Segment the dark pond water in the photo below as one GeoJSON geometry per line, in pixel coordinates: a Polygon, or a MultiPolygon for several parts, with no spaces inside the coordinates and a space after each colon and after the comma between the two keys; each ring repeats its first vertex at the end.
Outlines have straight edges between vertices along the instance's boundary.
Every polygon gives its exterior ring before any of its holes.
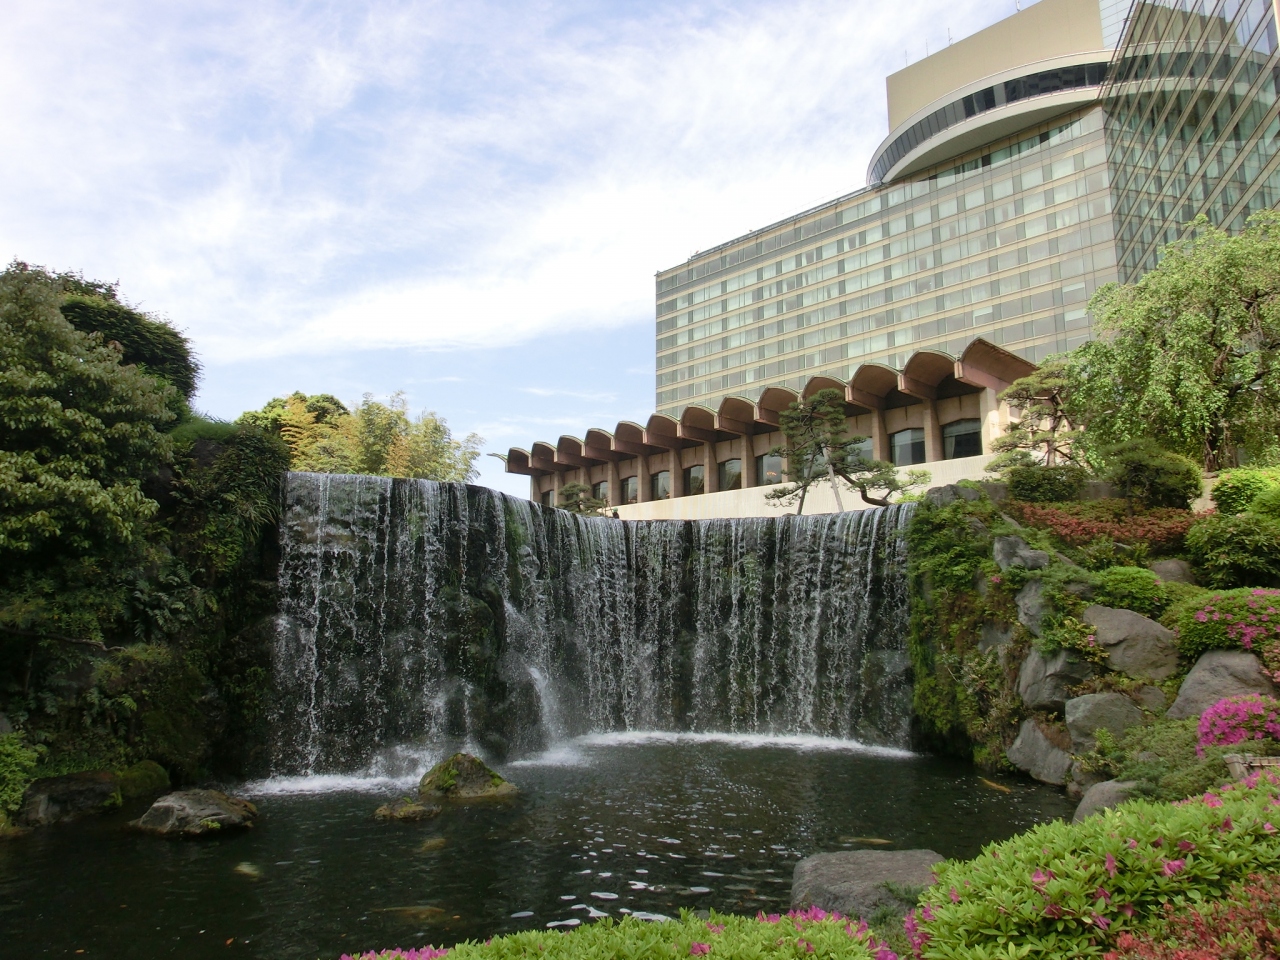
{"type": "Polygon", "coordinates": [[[513,806],[453,809],[424,824],[384,824],[371,819],[373,808],[406,788],[388,781],[337,780],[252,786],[263,817],[253,831],[204,841],[166,841],[121,830],[131,811],[39,831],[0,846],[0,957],[203,958],[332,959],[358,949],[437,944],[629,911],[672,915],[683,907],[750,913],[786,909],[794,861],[815,852],[858,848],[879,839],[878,849],[929,847],[947,856],[972,856],[982,845],[1071,811],[1061,792],[1016,780],[1003,781],[1011,793],[991,789],[965,763],[864,751],[837,742],[709,739],[632,736],[586,739],[536,761],[502,768],[525,792],[513,806]]]}

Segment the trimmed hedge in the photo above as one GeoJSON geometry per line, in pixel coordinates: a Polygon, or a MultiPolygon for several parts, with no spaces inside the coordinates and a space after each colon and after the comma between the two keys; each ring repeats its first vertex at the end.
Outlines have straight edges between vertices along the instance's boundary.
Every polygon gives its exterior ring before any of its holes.
{"type": "Polygon", "coordinates": [[[1177,644],[1181,653],[1190,660],[1211,649],[1242,649],[1263,655],[1268,647],[1280,644],[1280,590],[1257,588],[1242,588],[1214,593],[1175,604],[1168,612],[1164,620],[1177,634],[1177,644]]]}
{"type": "Polygon", "coordinates": [[[1078,823],[1050,822],[1005,842],[991,845],[973,861],[950,861],[937,868],[938,882],[923,893],[919,912],[908,916],[908,933],[921,960],[994,960],[998,958],[1101,957],[1122,933],[1142,932],[1161,918],[1165,904],[1187,905],[1226,897],[1232,885],[1253,874],[1280,870],[1280,833],[1270,820],[1280,820],[1280,776],[1256,774],[1243,781],[1174,805],[1136,799],[1078,823]]]}
{"type": "Polygon", "coordinates": [[[1230,515],[1238,514],[1248,510],[1259,495],[1271,489],[1280,488],[1280,468],[1264,469],[1249,469],[1245,468],[1223,472],[1212,490],[1212,498],[1219,513],[1230,515]]]}
{"type": "Polygon", "coordinates": [[[1076,503],[1060,503],[1045,505],[1011,502],[1005,505],[1007,512],[1021,523],[1034,528],[1046,530],[1067,546],[1079,548],[1089,545],[1100,538],[1129,545],[1145,544],[1156,553],[1176,553],[1181,549],[1184,537],[1197,516],[1185,510],[1158,508],[1129,515],[1128,505],[1123,500],[1109,499],[1076,503]]]}
{"type": "Polygon", "coordinates": [[[1187,532],[1185,540],[1188,555],[1203,580],[1213,587],[1224,588],[1252,586],[1268,586],[1280,584],[1280,520],[1258,513],[1246,513],[1236,516],[1211,514],[1198,518],[1187,532]]]}

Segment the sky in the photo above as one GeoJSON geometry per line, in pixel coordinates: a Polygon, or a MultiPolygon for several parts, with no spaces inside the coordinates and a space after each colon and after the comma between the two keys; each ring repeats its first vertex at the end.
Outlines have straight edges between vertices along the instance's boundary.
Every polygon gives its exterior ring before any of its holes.
{"type": "MultiPolygon", "coordinates": [[[[871,153],[887,133],[884,76],[1014,12],[1014,0],[913,0],[905,5],[862,0],[575,2],[243,2],[7,0],[0,80],[0,256],[119,283],[124,299],[173,323],[190,337],[204,367],[196,408],[225,420],[294,390],[332,393],[350,402],[403,390],[411,408],[443,415],[456,435],[479,433],[489,453],[650,416],[654,408],[654,275],[707,248],[864,186],[871,153]]],[[[528,480],[483,457],[480,482],[527,497],[528,480]]]]}

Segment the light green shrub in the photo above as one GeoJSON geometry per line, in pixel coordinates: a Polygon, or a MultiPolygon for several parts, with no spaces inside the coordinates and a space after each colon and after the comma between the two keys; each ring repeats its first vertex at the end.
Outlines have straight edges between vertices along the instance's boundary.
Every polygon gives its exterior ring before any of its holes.
{"type": "Polygon", "coordinates": [[[1185,457],[1168,451],[1148,440],[1134,440],[1107,448],[1103,453],[1108,465],[1103,477],[1117,486],[1126,500],[1146,508],[1168,508],[1187,509],[1192,501],[1200,496],[1202,488],[1202,474],[1199,466],[1185,457]]]}
{"type": "Polygon", "coordinates": [[[0,734],[0,822],[3,822],[4,816],[17,810],[21,804],[23,794],[33,775],[38,759],[38,754],[35,749],[27,745],[20,733],[0,734]]]}
{"type": "Polygon", "coordinates": [[[1280,521],[1259,514],[1246,513],[1236,516],[1214,514],[1201,517],[1194,522],[1186,534],[1186,549],[1202,580],[1210,586],[1221,588],[1280,585],[1280,521]]]}
{"type": "Polygon", "coordinates": [[[1250,507],[1250,512],[1275,521],[1280,521],[1280,484],[1262,492],[1254,499],[1250,507]]]}
{"type": "Polygon", "coordinates": [[[1170,598],[1163,582],[1149,569],[1130,566],[1114,566],[1096,573],[1095,600],[1105,606],[1126,608],[1151,617],[1158,617],[1170,603],[1170,598]]]}
{"type": "Polygon", "coordinates": [[[1212,498],[1219,513],[1230,515],[1239,514],[1250,508],[1257,497],[1268,490],[1280,488],[1280,468],[1262,469],[1250,469],[1246,468],[1223,472],[1212,490],[1212,498]]]}
{"type": "Polygon", "coordinates": [[[1046,466],[1036,464],[1019,466],[1010,469],[1007,474],[1010,497],[1018,501],[1034,503],[1044,503],[1063,502],[1076,500],[1082,491],[1088,475],[1084,469],[1076,465],[1046,466]]]}

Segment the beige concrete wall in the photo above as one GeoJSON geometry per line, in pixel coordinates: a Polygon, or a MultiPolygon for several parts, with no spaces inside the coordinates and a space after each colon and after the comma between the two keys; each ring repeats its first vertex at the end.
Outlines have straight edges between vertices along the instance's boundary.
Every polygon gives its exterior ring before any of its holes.
{"type": "MultiPolygon", "coordinates": [[[[796,506],[780,507],[765,499],[765,494],[777,487],[769,486],[706,494],[699,496],[620,506],[617,510],[620,519],[637,520],[664,519],[701,519],[770,516],[796,513],[796,506]]],[[[985,480],[984,467],[992,459],[988,454],[984,456],[934,462],[910,468],[900,468],[899,473],[904,475],[907,469],[927,469],[931,475],[930,486],[946,485],[961,479],[985,480]]],[[[805,503],[805,515],[836,512],[835,499],[828,484],[819,484],[811,489],[805,503]]],[[[841,496],[845,510],[858,510],[868,508],[856,492],[842,488],[841,496]]]]}
{"type": "Polygon", "coordinates": [[[954,90],[1006,70],[1046,59],[1102,49],[1104,45],[1098,0],[1041,0],[1030,7],[889,76],[886,81],[890,130],[895,128],[917,111],[954,90]]]}

